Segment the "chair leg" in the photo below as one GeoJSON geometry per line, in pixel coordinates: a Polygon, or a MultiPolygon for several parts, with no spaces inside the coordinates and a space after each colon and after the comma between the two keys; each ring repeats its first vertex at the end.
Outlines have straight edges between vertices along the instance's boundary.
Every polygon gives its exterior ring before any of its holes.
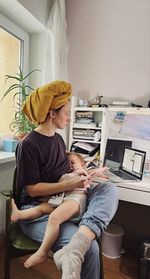
{"type": "Polygon", "coordinates": [[[6,249],[5,251],[5,255],[4,260],[5,258],[4,267],[4,279],[10,279],[10,265],[11,259],[9,254],[9,250],[6,249]]]}
{"type": "MultiPolygon", "coordinates": [[[[104,272],[103,261],[102,254],[100,251],[100,279],[104,279],[104,272]]],[[[101,249],[101,248],[100,247],[100,249],[101,249]]]]}
{"type": "Polygon", "coordinates": [[[102,248],[102,243],[101,236],[98,241],[99,243],[99,251],[100,265],[100,279],[104,279],[104,270],[103,263],[102,248]]]}

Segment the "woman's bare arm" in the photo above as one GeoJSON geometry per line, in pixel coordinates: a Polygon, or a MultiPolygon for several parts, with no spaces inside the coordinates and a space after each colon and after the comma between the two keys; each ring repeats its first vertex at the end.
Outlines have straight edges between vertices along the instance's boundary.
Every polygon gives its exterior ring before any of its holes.
{"type": "Polygon", "coordinates": [[[41,182],[33,185],[30,185],[26,186],[26,190],[28,194],[32,197],[39,196],[46,196],[51,195],[55,193],[72,190],[76,188],[82,188],[86,186],[87,183],[88,185],[88,180],[85,175],[85,177],[77,175],[76,175],[72,178],[68,179],[68,180],[55,183],[45,183],[41,182]]]}

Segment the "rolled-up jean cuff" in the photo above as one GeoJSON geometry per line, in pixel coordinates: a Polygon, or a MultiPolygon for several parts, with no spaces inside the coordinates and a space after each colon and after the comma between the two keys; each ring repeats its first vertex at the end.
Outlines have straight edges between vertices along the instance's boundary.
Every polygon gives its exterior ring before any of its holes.
{"type": "Polygon", "coordinates": [[[82,226],[87,226],[94,234],[95,232],[96,238],[99,238],[100,234],[101,236],[101,231],[98,225],[97,225],[91,221],[88,220],[88,221],[84,219],[85,220],[82,220],[79,224],[79,226],[84,225],[82,226]]]}

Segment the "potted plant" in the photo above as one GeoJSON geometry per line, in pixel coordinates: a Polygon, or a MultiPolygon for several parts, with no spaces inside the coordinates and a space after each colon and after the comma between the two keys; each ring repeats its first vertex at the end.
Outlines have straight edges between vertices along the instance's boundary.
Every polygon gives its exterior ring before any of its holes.
{"type": "Polygon", "coordinates": [[[9,94],[14,94],[13,98],[14,116],[13,120],[10,124],[10,130],[14,133],[14,137],[12,141],[9,139],[4,140],[4,150],[7,151],[15,151],[16,146],[17,144],[17,140],[19,140],[22,138],[32,130],[35,128],[35,125],[30,122],[29,121],[24,113],[21,108],[29,94],[28,92],[29,90],[33,90],[27,83],[28,78],[33,72],[38,71],[37,69],[30,72],[25,76],[24,76],[22,71],[20,67],[19,68],[19,72],[14,75],[8,75],[4,76],[6,77],[5,81],[8,82],[6,81],[10,80],[15,82],[11,84],[4,94],[1,101],[9,94]]]}

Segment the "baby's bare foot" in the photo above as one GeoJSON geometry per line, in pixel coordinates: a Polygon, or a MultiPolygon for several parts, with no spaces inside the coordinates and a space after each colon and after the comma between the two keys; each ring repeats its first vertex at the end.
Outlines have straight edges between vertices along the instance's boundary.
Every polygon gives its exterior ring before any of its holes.
{"type": "Polygon", "coordinates": [[[15,222],[16,221],[20,220],[20,211],[17,207],[14,201],[14,199],[12,199],[11,205],[12,209],[11,216],[11,221],[15,222]]]}
{"type": "Polygon", "coordinates": [[[27,268],[31,267],[38,264],[46,262],[48,258],[48,255],[39,251],[36,252],[25,261],[24,266],[27,268]]]}

